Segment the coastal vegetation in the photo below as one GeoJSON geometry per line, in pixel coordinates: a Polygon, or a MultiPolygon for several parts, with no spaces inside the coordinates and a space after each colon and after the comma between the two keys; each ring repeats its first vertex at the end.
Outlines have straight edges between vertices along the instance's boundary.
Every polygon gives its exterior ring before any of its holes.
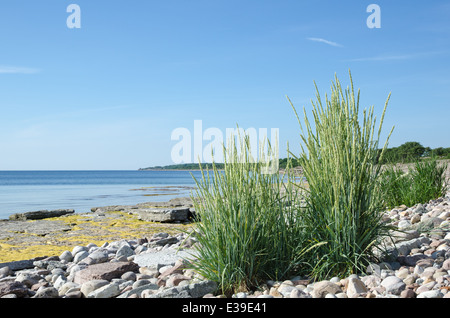
{"type": "Polygon", "coordinates": [[[390,229],[382,220],[383,201],[382,192],[378,191],[382,167],[376,163],[378,157],[382,160],[392,129],[382,147],[379,155],[379,141],[383,122],[390,95],[385,104],[378,127],[376,129],[376,119],[373,106],[360,112],[360,92],[355,91],[350,73],[350,88],[343,89],[337,76],[332,84],[330,96],[323,101],[316,86],[316,102],[312,103],[313,122],[310,122],[305,110],[303,124],[295,111],[301,130],[302,150],[298,158],[308,185],[308,192],[305,198],[307,207],[302,214],[301,221],[308,230],[309,240],[326,243],[318,247],[308,260],[312,268],[310,274],[320,280],[328,276],[348,275],[363,271],[370,262],[374,260],[374,250],[389,234],[390,229]]]}
{"type": "MultiPolygon", "coordinates": [[[[445,148],[443,147],[432,148],[423,146],[421,143],[414,141],[408,141],[397,147],[389,147],[384,150],[383,158],[380,161],[380,156],[383,149],[378,149],[377,163],[385,164],[408,163],[413,163],[417,160],[429,159],[433,158],[440,159],[450,159],[450,147],[445,148]]],[[[141,168],[138,170],[189,170],[212,169],[212,163],[187,163],[183,164],[178,164],[159,166],[154,166],[145,168],[141,168]]],[[[288,157],[279,158],[279,168],[284,169],[287,167],[288,157]]],[[[300,166],[299,161],[294,158],[289,158],[290,163],[291,167],[296,167],[300,166]]],[[[224,169],[224,163],[219,163],[215,162],[214,164],[217,169],[224,169]]]]}
{"type": "MultiPolygon", "coordinates": [[[[141,168],[138,170],[192,170],[207,169],[212,167],[212,163],[200,163],[202,164],[194,163],[187,163],[183,164],[179,164],[160,166],[156,166],[145,168],[141,168]]],[[[218,169],[223,169],[223,163],[217,163],[214,165],[216,165],[218,169]]]]}
{"type": "MultiPolygon", "coordinates": [[[[203,163],[197,164],[199,163],[193,164],[194,163],[179,164],[160,166],[156,166],[145,168],[141,168],[138,170],[203,170],[213,169],[213,164],[216,169],[223,170],[224,168],[224,163],[219,163],[215,162],[213,163],[203,163]]],[[[288,158],[279,158],[279,168],[285,169],[287,165],[288,158]]],[[[298,162],[290,158],[290,163],[292,167],[298,167],[298,162]]]]}
{"type": "Polygon", "coordinates": [[[231,157],[221,165],[212,163],[209,170],[200,165],[202,176],[197,182],[195,206],[197,217],[196,230],[201,233],[197,259],[192,265],[203,276],[219,283],[220,290],[226,295],[255,288],[267,280],[283,280],[294,274],[320,279],[332,276],[341,277],[355,273],[362,273],[372,261],[379,261],[384,240],[389,239],[392,228],[381,217],[388,206],[403,204],[413,205],[418,201],[424,202],[441,196],[446,188],[444,181],[445,169],[434,160],[422,160],[428,153],[415,142],[388,151],[387,144],[393,129],[380,147],[379,141],[389,96],[384,108],[377,128],[373,106],[360,112],[359,92],[355,92],[350,74],[350,88],[343,89],[337,77],[332,84],[330,98],[326,97],[323,103],[317,87],[317,100],[313,104],[313,122],[309,121],[305,110],[303,124],[289,99],[300,126],[301,152],[297,155],[288,152],[283,173],[264,174],[261,165],[251,164],[248,157],[250,152],[244,137],[241,141],[241,157],[236,161],[237,147],[227,149],[231,157]],[[411,160],[415,158],[417,162],[415,168],[404,174],[394,168],[384,169],[384,162],[411,160]],[[299,184],[292,174],[294,164],[301,166],[307,185],[299,184]],[[411,190],[413,194],[409,202],[402,194],[411,190]]]}
{"type": "MultiPolygon", "coordinates": [[[[434,158],[439,159],[450,159],[450,147],[446,148],[440,147],[432,149],[430,147],[426,147],[422,146],[419,142],[406,142],[401,145],[397,147],[388,148],[385,152],[383,158],[379,160],[381,164],[398,163],[409,163],[414,162],[421,159],[430,159],[434,158]]],[[[381,150],[379,150],[379,155],[381,154],[381,150]]]]}
{"type": "Polygon", "coordinates": [[[448,165],[446,162],[440,162],[435,158],[424,160],[417,160],[414,165],[406,168],[406,169],[394,164],[385,165],[385,169],[382,174],[380,188],[383,195],[383,199],[387,208],[392,208],[404,204],[408,206],[412,206],[418,203],[425,203],[432,199],[444,196],[448,187],[446,176],[446,172],[448,165]]]}
{"type": "Polygon", "coordinates": [[[297,201],[298,191],[294,187],[293,176],[288,168],[283,175],[277,173],[265,174],[263,165],[255,165],[251,158],[248,139],[243,138],[226,151],[223,172],[213,163],[211,170],[202,170],[202,180],[196,180],[197,186],[196,194],[199,200],[194,200],[195,211],[199,217],[196,230],[203,234],[198,236],[200,246],[196,254],[196,260],[193,264],[194,269],[208,279],[218,282],[221,290],[226,295],[230,295],[237,291],[242,291],[252,289],[268,278],[278,280],[297,271],[302,264],[303,256],[314,242],[308,242],[303,224],[299,222],[301,209],[291,203],[297,201]]]}

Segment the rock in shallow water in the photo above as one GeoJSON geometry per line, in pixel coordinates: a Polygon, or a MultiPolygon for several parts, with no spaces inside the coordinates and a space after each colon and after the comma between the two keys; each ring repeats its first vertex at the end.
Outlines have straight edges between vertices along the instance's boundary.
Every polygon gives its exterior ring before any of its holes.
{"type": "Polygon", "coordinates": [[[72,209],[60,209],[58,210],[54,210],[50,211],[46,210],[30,212],[20,213],[13,214],[9,216],[9,219],[13,221],[17,221],[17,220],[21,221],[30,220],[37,220],[41,219],[57,217],[68,214],[73,214],[75,211],[72,209]]]}

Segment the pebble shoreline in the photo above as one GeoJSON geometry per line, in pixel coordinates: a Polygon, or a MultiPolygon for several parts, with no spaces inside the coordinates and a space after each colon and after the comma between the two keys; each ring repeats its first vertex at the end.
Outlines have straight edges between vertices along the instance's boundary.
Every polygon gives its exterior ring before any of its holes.
{"type": "MultiPolygon", "coordinates": [[[[76,246],[70,251],[64,251],[62,255],[0,264],[0,298],[224,298],[217,294],[217,284],[202,277],[187,267],[185,257],[194,251],[195,237],[183,233],[172,236],[162,231],[148,238],[115,241],[98,246],[92,243],[85,246],[76,246]]],[[[346,277],[331,277],[327,280],[314,282],[304,277],[296,277],[283,281],[268,281],[255,292],[243,292],[235,294],[231,298],[450,298],[450,191],[445,197],[411,207],[402,206],[385,212],[384,218],[399,229],[395,233],[395,246],[390,247],[390,259],[382,263],[369,266],[367,274],[353,275],[346,277]]]]}

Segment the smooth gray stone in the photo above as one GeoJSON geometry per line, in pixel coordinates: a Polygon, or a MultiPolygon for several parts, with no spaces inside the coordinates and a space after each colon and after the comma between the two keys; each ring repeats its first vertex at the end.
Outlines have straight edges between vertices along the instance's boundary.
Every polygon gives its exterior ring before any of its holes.
{"type": "Polygon", "coordinates": [[[58,210],[54,210],[50,211],[46,210],[37,211],[13,214],[9,216],[10,221],[11,220],[35,220],[49,218],[57,217],[68,214],[73,214],[75,211],[72,209],[60,209],[58,210]]]}
{"type": "Polygon", "coordinates": [[[167,223],[179,221],[187,221],[190,213],[188,207],[181,207],[179,208],[163,208],[141,209],[137,210],[137,214],[139,215],[139,218],[145,221],[167,223]]]}

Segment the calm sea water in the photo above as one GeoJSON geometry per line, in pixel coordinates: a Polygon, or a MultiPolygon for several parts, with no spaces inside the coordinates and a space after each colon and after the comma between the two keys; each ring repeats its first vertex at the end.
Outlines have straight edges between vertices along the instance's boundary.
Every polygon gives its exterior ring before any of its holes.
{"type": "Polygon", "coordinates": [[[191,174],[200,179],[202,174],[198,171],[191,172],[187,171],[0,171],[0,219],[5,219],[14,213],[43,210],[66,209],[74,209],[76,213],[88,212],[93,207],[113,205],[127,205],[155,201],[166,201],[175,197],[189,196],[195,184],[191,174]]]}

